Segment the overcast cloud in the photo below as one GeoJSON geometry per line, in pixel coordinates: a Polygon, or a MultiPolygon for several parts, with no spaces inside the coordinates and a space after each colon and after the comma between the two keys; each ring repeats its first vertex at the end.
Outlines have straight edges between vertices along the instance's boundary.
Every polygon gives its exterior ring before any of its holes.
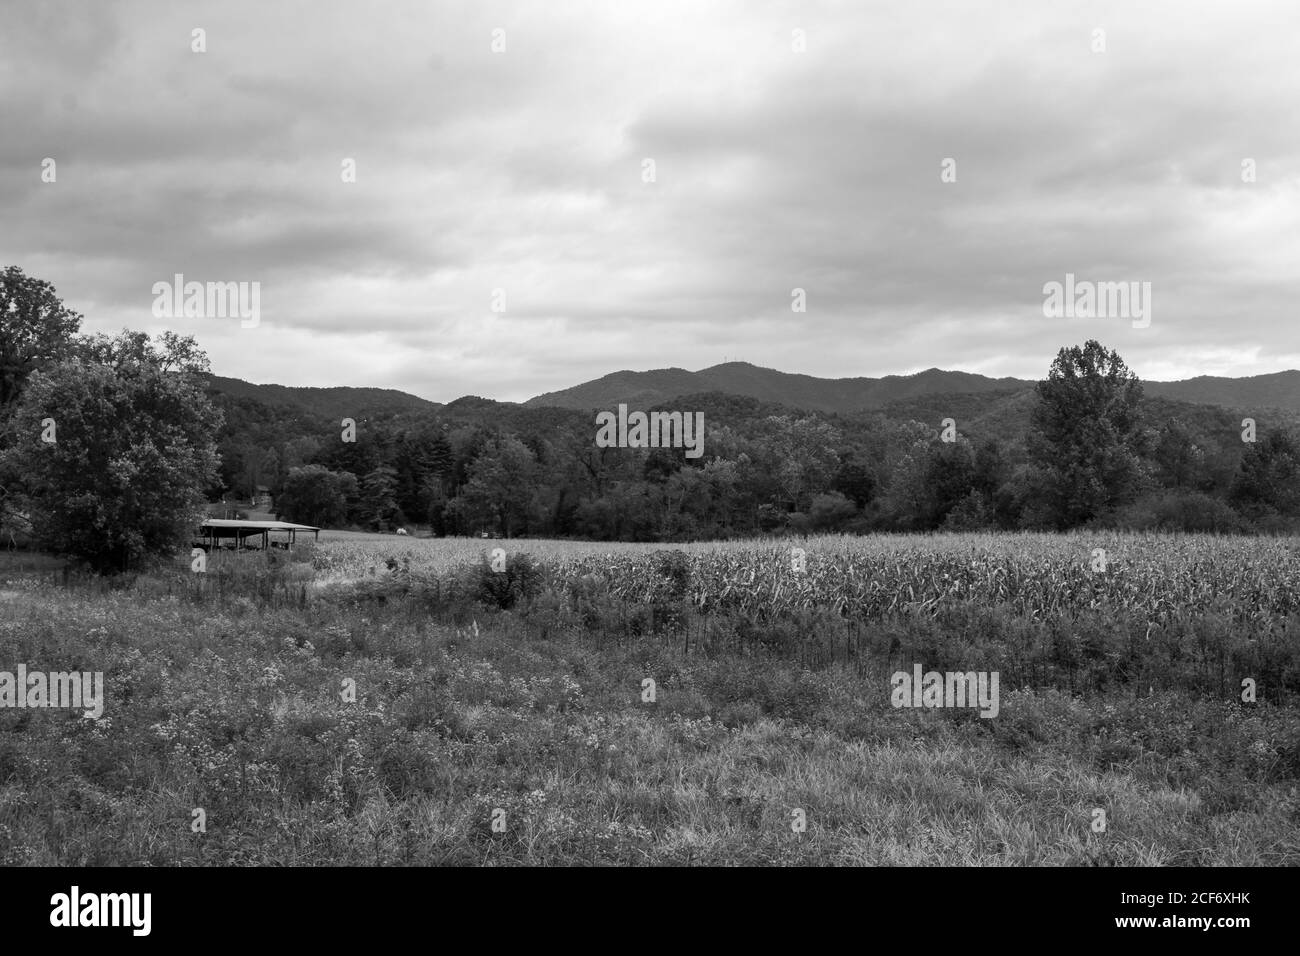
{"type": "Polygon", "coordinates": [[[1279,3],[839,2],[373,2],[67,3],[6,2],[0,41],[0,261],[52,282],[92,331],[176,329],[196,335],[219,375],[294,385],[379,385],[445,402],[467,393],[517,401],[621,369],[702,368],[729,359],[827,377],[908,373],[931,367],[1040,378],[1059,346],[1099,337],[1146,379],[1259,374],[1300,366],[1300,67],[1300,4],[1279,3]],[[1121,318],[1045,319],[1043,285],[1068,273],[1095,281],[1150,281],[1154,305],[1148,329],[1121,318]],[[188,280],[261,282],[261,324],[243,329],[236,318],[154,319],[152,285],[178,273],[188,280]],[[806,289],[807,313],[791,312],[793,288],[806,289]],[[57,182],[41,182],[43,158],[57,161],[57,182]],[[192,29],[206,30],[206,53],[191,52],[192,29]],[[941,182],[941,162],[956,159],[957,182],[941,182]],[[357,182],[342,182],[343,159],[356,159],[357,182]],[[1242,182],[1244,159],[1255,160],[1256,182],[1242,182]],[[492,312],[493,289],[505,290],[505,312],[492,312]],[[655,160],[656,182],[643,182],[644,159],[655,160]],[[505,52],[492,52],[493,30],[504,30],[505,52]],[[794,29],[805,31],[806,52],[792,50],[794,29]],[[1105,53],[1093,52],[1096,28],[1105,30],[1105,53]]]}

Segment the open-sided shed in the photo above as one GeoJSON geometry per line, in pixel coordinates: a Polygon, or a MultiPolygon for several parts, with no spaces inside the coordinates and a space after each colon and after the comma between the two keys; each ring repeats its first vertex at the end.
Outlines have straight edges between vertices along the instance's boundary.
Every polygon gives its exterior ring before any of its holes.
{"type": "Polygon", "coordinates": [[[261,521],[209,518],[203,522],[199,529],[202,546],[209,550],[213,548],[227,546],[222,543],[233,539],[237,548],[248,547],[248,538],[260,538],[259,547],[266,549],[275,546],[291,549],[296,542],[296,535],[300,532],[313,534],[313,540],[318,540],[320,528],[280,521],[261,521]],[[286,535],[285,541],[276,541],[271,538],[272,533],[282,533],[286,535]]]}

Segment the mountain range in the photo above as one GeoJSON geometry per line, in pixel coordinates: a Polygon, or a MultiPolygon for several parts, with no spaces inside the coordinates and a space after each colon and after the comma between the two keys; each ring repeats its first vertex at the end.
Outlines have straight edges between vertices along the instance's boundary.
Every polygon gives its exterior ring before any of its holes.
{"type": "MultiPolygon", "coordinates": [[[[694,372],[676,368],[640,372],[620,371],[567,389],[536,396],[523,404],[532,407],[552,406],[584,410],[613,408],[621,402],[638,409],[662,404],[684,395],[712,392],[745,396],[794,408],[841,413],[883,409],[894,403],[911,402],[938,395],[1020,392],[1034,387],[1035,381],[1012,378],[992,378],[972,373],[933,368],[912,375],[827,379],[763,368],[742,362],[729,362],[694,372]]],[[[1300,414],[1300,371],[1287,371],[1244,378],[1201,376],[1183,381],[1142,383],[1147,397],[1243,409],[1272,408],[1300,414]]]]}
{"type": "MultiPolygon", "coordinates": [[[[746,397],[794,409],[838,413],[924,407],[933,397],[961,395],[969,402],[1015,402],[1036,384],[1032,380],[989,377],[973,373],[932,368],[916,374],[830,379],[769,369],[742,362],[730,362],[695,371],[678,368],[616,372],[563,390],[542,394],[522,403],[525,409],[558,408],[583,411],[613,409],[622,402],[637,410],[663,405],[681,397],[711,393],[746,397]]],[[[394,389],[341,387],[327,388],[257,385],[232,378],[213,376],[209,388],[237,399],[251,399],[286,410],[332,418],[387,413],[427,412],[466,404],[511,405],[473,397],[462,398],[446,406],[394,389]]],[[[1243,378],[1204,376],[1173,382],[1143,381],[1146,397],[1249,411],[1275,409],[1300,416],[1300,370],[1287,371],[1243,378]]]]}
{"type": "Polygon", "coordinates": [[[444,406],[399,390],[361,387],[305,387],[250,383],[239,379],[213,375],[209,378],[208,389],[237,400],[246,399],[283,411],[332,419],[350,417],[359,419],[369,415],[435,411],[444,406]]]}

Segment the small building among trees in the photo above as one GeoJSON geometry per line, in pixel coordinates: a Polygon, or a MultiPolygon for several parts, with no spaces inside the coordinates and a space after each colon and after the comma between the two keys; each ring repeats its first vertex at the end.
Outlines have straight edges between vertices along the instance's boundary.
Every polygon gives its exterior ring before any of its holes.
{"type": "Polygon", "coordinates": [[[200,527],[198,533],[200,540],[193,545],[208,551],[216,548],[229,547],[240,549],[249,548],[249,539],[261,539],[254,547],[265,550],[275,546],[292,550],[298,533],[311,533],[314,541],[318,540],[320,528],[280,521],[261,521],[208,518],[200,527]],[[271,540],[272,532],[287,534],[285,540],[271,540]]]}

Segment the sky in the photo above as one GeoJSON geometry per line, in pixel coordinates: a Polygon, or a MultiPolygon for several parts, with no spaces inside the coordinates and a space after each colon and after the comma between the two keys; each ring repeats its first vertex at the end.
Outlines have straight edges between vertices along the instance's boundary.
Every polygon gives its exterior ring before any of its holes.
{"type": "Polygon", "coordinates": [[[700,368],[734,360],[824,377],[903,375],[933,367],[1041,379],[1059,348],[1099,338],[1145,379],[1255,375],[1300,367],[1300,3],[1112,2],[631,2],[83,2],[4,0],[0,63],[0,262],[52,283],[89,332],[174,330],[195,336],[219,375],[290,385],[391,387],[443,402],[468,394],[515,402],[625,369],[700,368]],[[1151,290],[1147,317],[1047,315],[1044,286],[1074,281],[1135,283],[1151,290]],[[157,309],[155,284],[185,281],[257,284],[258,320],[157,309]]]}

